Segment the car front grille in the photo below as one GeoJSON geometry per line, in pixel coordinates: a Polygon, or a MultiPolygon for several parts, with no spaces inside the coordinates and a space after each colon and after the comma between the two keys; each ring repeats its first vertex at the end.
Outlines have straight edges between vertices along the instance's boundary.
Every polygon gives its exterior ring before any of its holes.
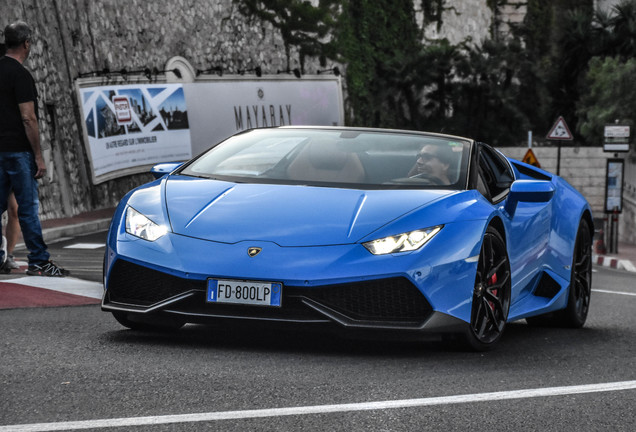
{"type": "Polygon", "coordinates": [[[209,303],[205,302],[206,280],[195,280],[182,278],[119,259],[114,265],[111,271],[107,289],[107,298],[108,302],[145,308],[161,303],[183,294],[195,291],[195,295],[170,305],[169,310],[185,314],[216,316],[233,316],[257,318],[291,320],[326,320],[320,309],[310,306],[315,304],[336,312],[346,320],[359,323],[393,323],[415,325],[422,324],[432,312],[432,308],[420,291],[409,280],[400,277],[326,286],[306,287],[284,286],[281,308],[268,308],[238,305],[209,303]]]}

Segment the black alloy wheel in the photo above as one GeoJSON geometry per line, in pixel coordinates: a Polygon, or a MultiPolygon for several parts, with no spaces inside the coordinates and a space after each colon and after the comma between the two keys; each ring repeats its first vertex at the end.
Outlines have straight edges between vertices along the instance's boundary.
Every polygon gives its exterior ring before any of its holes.
{"type": "Polygon", "coordinates": [[[561,325],[573,328],[579,328],[583,326],[586,320],[588,314],[591,296],[592,276],[592,240],[590,228],[586,220],[581,220],[577,233],[573,255],[573,260],[570,287],[567,307],[558,316],[561,325]]]}
{"type": "Polygon", "coordinates": [[[489,226],[484,236],[479,258],[473,293],[471,319],[465,338],[469,348],[480,351],[489,349],[495,345],[501,337],[505,328],[509,311],[511,290],[510,265],[504,240],[497,230],[489,226]]]}
{"type": "Polygon", "coordinates": [[[565,309],[539,316],[526,318],[528,324],[539,326],[555,326],[562,327],[579,328],[583,326],[586,320],[588,314],[591,298],[592,276],[592,236],[588,222],[583,218],[579,225],[575,242],[572,259],[571,276],[567,305],[565,309]]]}

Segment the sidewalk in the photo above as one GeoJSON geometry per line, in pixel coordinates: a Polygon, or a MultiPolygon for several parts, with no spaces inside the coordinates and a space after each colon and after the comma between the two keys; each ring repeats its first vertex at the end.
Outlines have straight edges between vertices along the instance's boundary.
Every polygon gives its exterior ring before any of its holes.
{"type": "Polygon", "coordinates": [[[618,243],[618,254],[597,254],[593,253],[593,263],[601,266],[624,270],[632,272],[636,272],[636,245],[620,242],[618,243]]]}
{"type": "MultiPolygon", "coordinates": [[[[30,276],[25,275],[27,264],[24,257],[28,254],[20,234],[15,250],[16,254],[16,261],[20,268],[0,277],[0,310],[7,309],[38,307],[54,307],[88,305],[100,304],[103,293],[103,283],[80,278],[71,269],[71,276],[62,278],[30,276]]],[[[41,221],[44,239],[49,245],[60,239],[89,234],[106,230],[109,226],[115,208],[109,208],[80,214],[74,217],[41,221]]],[[[101,276],[101,264],[98,272],[101,276]]],[[[103,254],[103,248],[99,249],[103,254]]]]}

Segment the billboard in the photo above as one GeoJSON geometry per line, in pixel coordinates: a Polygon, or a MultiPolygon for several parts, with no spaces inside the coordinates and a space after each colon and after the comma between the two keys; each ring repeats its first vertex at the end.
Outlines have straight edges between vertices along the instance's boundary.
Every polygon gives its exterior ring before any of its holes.
{"type": "Polygon", "coordinates": [[[94,184],[136,173],[147,172],[152,165],[163,162],[184,161],[239,131],[256,128],[295,125],[315,125],[336,126],[344,123],[343,104],[340,77],[319,76],[305,76],[301,79],[276,76],[259,78],[239,76],[216,77],[208,76],[191,83],[171,83],[105,84],[94,78],[78,79],[77,88],[83,119],[84,136],[94,184]]]}
{"type": "Polygon", "coordinates": [[[190,112],[193,153],[199,154],[214,144],[233,134],[247,129],[293,125],[312,125],[335,126],[344,124],[343,106],[340,79],[332,76],[304,76],[300,79],[275,76],[261,79],[247,79],[240,77],[210,78],[205,81],[184,85],[186,98],[190,112]]]}

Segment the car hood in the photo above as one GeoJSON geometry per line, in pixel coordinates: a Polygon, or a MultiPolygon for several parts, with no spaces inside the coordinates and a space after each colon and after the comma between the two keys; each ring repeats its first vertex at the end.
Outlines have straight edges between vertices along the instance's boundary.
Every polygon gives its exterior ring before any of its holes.
{"type": "Polygon", "coordinates": [[[453,192],[446,190],[364,190],[288,185],[234,183],[212,180],[170,176],[165,183],[165,200],[172,231],[181,235],[219,242],[232,243],[243,241],[264,241],[273,242],[281,246],[316,246],[354,243],[403,215],[453,192]]]}

